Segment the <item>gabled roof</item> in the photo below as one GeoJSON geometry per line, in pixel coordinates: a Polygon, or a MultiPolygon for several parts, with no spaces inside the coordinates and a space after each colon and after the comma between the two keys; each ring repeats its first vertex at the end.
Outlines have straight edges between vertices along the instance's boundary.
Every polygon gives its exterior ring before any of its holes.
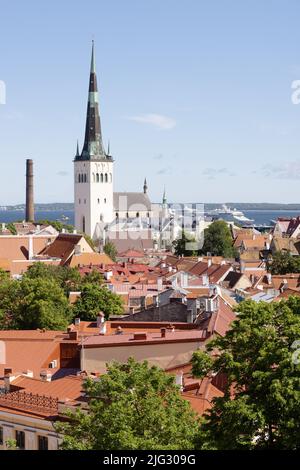
{"type": "Polygon", "coordinates": [[[122,253],[127,250],[131,249],[139,251],[149,250],[153,249],[152,230],[137,230],[133,232],[129,230],[117,231],[108,230],[107,235],[107,240],[112,241],[116,248],[118,253],[122,253]]]}
{"type": "Polygon", "coordinates": [[[275,236],[272,241],[271,245],[274,250],[277,251],[287,251],[294,255],[298,255],[299,254],[297,249],[296,249],[294,240],[290,238],[285,237],[281,237],[275,236]]]}
{"type": "Polygon", "coordinates": [[[144,252],[137,250],[129,249],[122,253],[120,253],[119,252],[118,257],[123,258],[142,258],[145,256],[144,252]]]}
{"type": "Polygon", "coordinates": [[[224,280],[224,281],[229,289],[233,289],[234,287],[243,276],[243,273],[235,272],[236,271],[232,271],[228,273],[224,280]]]}
{"type": "Polygon", "coordinates": [[[290,220],[287,230],[287,235],[292,236],[296,229],[299,227],[300,223],[300,217],[295,217],[290,220]]]}
{"type": "Polygon", "coordinates": [[[65,264],[66,262],[74,252],[76,245],[80,242],[83,237],[82,235],[72,234],[59,234],[57,238],[55,239],[53,243],[48,246],[43,250],[42,250],[41,254],[49,256],[55,258],[60,258],[62,263],[65,264]]]}
{"type": "Polygon", "coordinates": [[[71,259],[69,265],[71,267],[75,267],[81,265],[81,266],[94,265],[102,265],[102,264],[106,265],[113,264],[113,262],[109,256],[104,253],[83,253],[79,254],[74,254],[71,259]]]}
{"type": "Polygon", "coordinates": [[[134,211],[138,212],[141,211],[151,211],[151,202],[147,193],[139,192],[114,192],[113,197],[114,211],[118,212],[119,211],[123,211],[127,212],[134,211]]]}
{"type": "Polygon", "coordinates": [[[242,244],[246,250],[252,250],[256,249],[261,250],[265,248],[266,247],[266,243],[269,242],[270,244],[270,239],[266,236],[260,235],[262,236],[255,236],[255,238],[249,239],[244,239],[242,242],[242,244]]]}

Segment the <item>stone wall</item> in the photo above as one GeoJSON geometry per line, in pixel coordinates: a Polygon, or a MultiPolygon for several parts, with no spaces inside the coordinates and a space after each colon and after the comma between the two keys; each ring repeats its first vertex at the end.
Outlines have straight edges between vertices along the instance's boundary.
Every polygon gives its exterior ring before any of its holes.
{"type": "Polygon", "coordinates": [[[188,313],[187,306],[179,302],[172,302],[162,306],[156,307],[152,307],[136,313],[128,315],[122,319],[125,321],[136,321],[161,322],[165,321],[172,322],[188,322],[188,313]]]}

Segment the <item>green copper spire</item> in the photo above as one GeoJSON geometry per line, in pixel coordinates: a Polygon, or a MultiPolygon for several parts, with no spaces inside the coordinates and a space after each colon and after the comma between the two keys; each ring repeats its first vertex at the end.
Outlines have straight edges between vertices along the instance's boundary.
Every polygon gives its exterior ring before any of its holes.
{"type": "Polygon", "coordinates": [[[90,73],[93,74],[91,73],[96,73],[95,59],[94,48],[94,40],[92,40],[92,47],[91,64],[90,73]]]}

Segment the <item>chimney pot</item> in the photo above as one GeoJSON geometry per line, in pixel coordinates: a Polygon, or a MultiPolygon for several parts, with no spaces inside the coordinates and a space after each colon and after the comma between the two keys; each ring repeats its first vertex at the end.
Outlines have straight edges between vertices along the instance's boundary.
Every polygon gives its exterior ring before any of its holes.
{"type": "Polygon", "coordinates": [[[51,382],[52,374],[47,370],[42,370],[40,373],[40,379],[43,381],[51,382]]]}
{"type": "Polygon", "coordinates": [[[145,332],[135,332],[133,336],[133,339],[136,340],[146,340],[147,338],[147,333],[145,332]]]}
{"type": "Polygon", "coordinates": [[[78,331],[70,331],[69,334],[69,339],[72,340],[76,340],[74,341],[78,340],[78,331]]]}
{"type": "Polygon", "coordinates": [[[98,316],[97,317],[97,327],[99,328],[105,321],[105,317],[103,312],[99,312],[98,316]]]}

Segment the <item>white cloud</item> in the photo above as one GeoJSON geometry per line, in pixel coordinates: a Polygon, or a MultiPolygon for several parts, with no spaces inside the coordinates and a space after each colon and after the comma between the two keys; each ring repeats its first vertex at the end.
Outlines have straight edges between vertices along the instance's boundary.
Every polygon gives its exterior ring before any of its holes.
{"type": "Polygon", "coordinates": [[[222,175],[227,176],[235,176],[235,173],[228,168],[224,167],[220,168],[205,168],[202,172],[202,174],[208,177],[208,179],[215,179],[217,175],[218,176],[222,175]]]}
{"type": "Polygon", "coordinates": [[[159,170],[158,170],[156,174],[161,175],[168,175],[172,174],[172,170],[173,171],[171,166],[169,164],[169,166],[162,168],[159,170]]]}
{"type": "Polygon", "coordinates": [[[296,161],[291,161],[283,163],[273,164],[272,163],[266,164],[261,168],[261,173],[263,177],[269,177],[277,179],[281,179],[300,180],[300,160],[294,160],[296,161]]]}
{"type": "Polygon", "coordinates": [[[140,114],[142,115],[128,117],[128,119],[139,123],[143,123],[152,125],[160,129],[161,129],[165,130],[174,128],[176,126],[176,122],[173,118],[158,114],[140,114]]]}

